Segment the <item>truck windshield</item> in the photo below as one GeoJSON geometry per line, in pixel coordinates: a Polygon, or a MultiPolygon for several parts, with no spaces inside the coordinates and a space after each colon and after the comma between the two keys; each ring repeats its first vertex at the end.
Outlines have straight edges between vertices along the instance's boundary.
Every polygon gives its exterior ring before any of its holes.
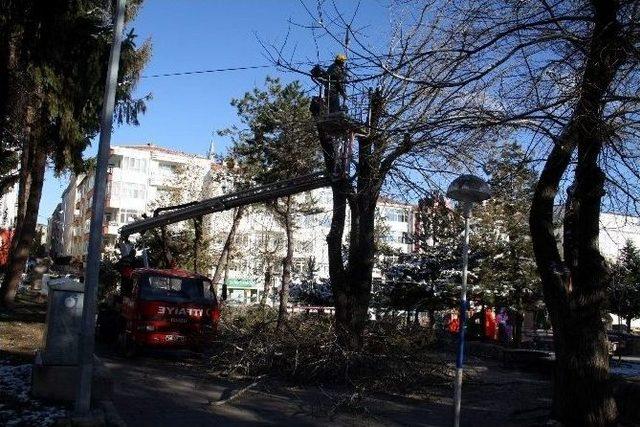
{"type": "Polygon", "coordinates": [[[139,282],[140,292],[140,298],[146,300],[174,301],[178,302],[193,301],[200,301],[204,300],[211,301],[215,300],[215,297],[211,290],[210,282],[196,278],[186,278],[166,276],[147,276],[141,278],[139,282]]]}

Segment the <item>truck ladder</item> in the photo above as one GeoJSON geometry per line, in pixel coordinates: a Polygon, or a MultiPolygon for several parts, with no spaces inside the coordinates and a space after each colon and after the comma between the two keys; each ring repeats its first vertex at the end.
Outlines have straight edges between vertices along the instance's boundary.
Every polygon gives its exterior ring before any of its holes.
{"type": "Polygon", "coordinates": [[[131,234],[142,233],[152,228],[164,226],[178,222],[199,217],[208,214],[250,204],[266,202],[278,198],[316,189],[329,186],[332,178],[324,172],[317,172],[296,178],[280,181],[231,193],[197,202],[193,202],[177,206],[173,209],[169,208],[162,208],[170,211],[147,218],[137,220],[120,228],[120,235],[126,240],[131,234]]]}

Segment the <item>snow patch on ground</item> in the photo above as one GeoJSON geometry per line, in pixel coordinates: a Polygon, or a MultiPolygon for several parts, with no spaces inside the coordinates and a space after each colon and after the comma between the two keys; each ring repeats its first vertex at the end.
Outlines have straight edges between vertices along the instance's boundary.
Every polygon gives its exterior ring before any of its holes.
{"type": "Polygon", "coordinates": [[[67,415],[67,411],[63,408],[58,406],[46,405],[39,401],[32,398],[29,394],[31,379],[31,373],[32,369],[31,365],[7,365],[0,361],[0,425],[13,426],[52,426],[56,419],[67,415]]]}

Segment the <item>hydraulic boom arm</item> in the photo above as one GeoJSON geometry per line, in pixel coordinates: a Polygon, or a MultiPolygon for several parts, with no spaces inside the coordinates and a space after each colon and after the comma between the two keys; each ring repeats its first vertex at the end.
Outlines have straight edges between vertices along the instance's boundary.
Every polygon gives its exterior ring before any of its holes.
{"type": "Polygon", "coordinates": [[[226,210],[245,205],[264,202],[286,196],[323,187],[329,186],[331,181],[330,176],[323,172],[319,172],[287,180],[279,181],[273,183],[244,190],[197,202],[193,202],[178,206],[160,215],[158,211],[153,217],[135,221],[120,228],[120,235],[126,240],[131,234],[142,233],[152,228],[159,227],[178,222],[199,217],[203,215],[226,210]]]}

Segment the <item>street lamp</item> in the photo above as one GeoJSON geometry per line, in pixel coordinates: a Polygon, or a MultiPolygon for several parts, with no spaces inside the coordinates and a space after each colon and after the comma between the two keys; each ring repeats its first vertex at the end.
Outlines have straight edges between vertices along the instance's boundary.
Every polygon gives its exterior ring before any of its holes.
{"type": "Polygon", "coordinates": [[[459,339],[456,362],[456,373],[454,387],[454,412],[453,427],[459,427],[460,421],[461,398],[462,376],[463,368],[466,307],[467,306],[466,295],[468,264],[469,240],[469,219],[474,204],[485,200],[491,197],[491,191],[489,185],[483,180],[475,175],[461,175],[450,184],[447,191],[447,197],[460,202],[462,209],[465,225],[463,249],[463,266],[459,321],[459,339]]]}

